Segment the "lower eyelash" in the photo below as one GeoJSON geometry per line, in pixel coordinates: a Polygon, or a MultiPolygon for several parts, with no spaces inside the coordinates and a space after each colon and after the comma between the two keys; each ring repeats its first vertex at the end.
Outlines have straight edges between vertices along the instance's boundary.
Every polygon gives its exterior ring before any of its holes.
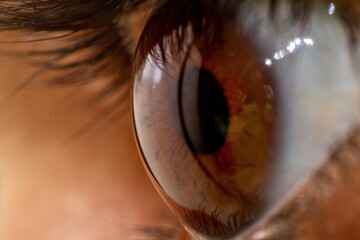
{"type": "Polygon", "coordinates": [[[176,240],[179,233],[179,229],[166,227],[156,226],[153,226],[149,227],[143,227],[136,230],[138,234],[145,237],[146,239],[147,240],[176,240]]]}
{"type": "Polygon", "coordinates": [[[184,230],[180,223],[172,216],[170,217],[166,217],[166,219],[157,220],[156,223],[152,223],[149,225],[140,226],[133,229],[133,237],[130,237],[129,240],[135,239],[156,240],[177,240],[181,234],[183,234],[184,230]]]}

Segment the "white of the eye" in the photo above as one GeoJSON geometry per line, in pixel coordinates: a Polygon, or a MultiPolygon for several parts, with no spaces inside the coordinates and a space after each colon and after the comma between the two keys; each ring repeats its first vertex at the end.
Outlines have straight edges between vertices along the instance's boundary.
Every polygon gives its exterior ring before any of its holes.
{"type": "Polygon", "coordinates": [[[265,65],[270,66],[272,66],[273,62],[274,61],[278,61],[282,59],[292,53],[293,53],[301,47],[312,46],[314,45],[314,43],[313,39],[309,38],[302,38],[304,39],[298,38],[293,39],[295,40],[290,41],[286,48],[287,49],[282,49],[276,52],[273,57],[272,59],[268,58],[265,59],[265,65]]]}
{"type": "Polygon", "coordinates": [[[338,20],[316,12],[311,18],[309,35],[316,41],[316,45],[311,48],[304,49],[292,58],[280,63],[276,68],[277,76],[279,76],[280,87],[283,94],[283,121],[284,125],[278,127],[279,132],[284,130],[277,147],[276,159],[278,163],[275,167],[268,194],[269,206],[273,206],[279,203],[283,197],[292,193],[293,189],[308,177],[327,158],[334,146],[345,137],[356,118],[359,94],[359,87],[357,79],[352,67],[351,56],[348,50],[348,43],[347,34],[338,20]]]}
{"type": "Polygon", "coordinates": [[[278,210],[310,177],[328,157],[332,150],[344,139],[356,120],[358,114],[360,89],[358,81],[359,77],[353,64],[354,53],[350,53],[347,33],[339,19],[334,15],[324,11],[324,6],[319,6],[312,12],[306,32],[306,39],[301,36],[302,25],[294,25],[289,31],[280,31],[269,22],[265,22],[266,10],[257,16],[253,16],[245,20],[241,19],[241,25],[251,35],[264,57],[266,65],[270,66],[277,79],[278,95],[282,101],[280,117],[276,131],[279,135],[274,152],[274,163],[266,189],[267,207],[264,213],[264,217],[260,224],[278,210]],[[280,54],[278,49],[286,49],[286,54],[280,54]],[[289,38],[296,46],[294,51],[294,44],[289,44],[289,38]],[[274,58],[269,58],[274,51],[274,58]]]}

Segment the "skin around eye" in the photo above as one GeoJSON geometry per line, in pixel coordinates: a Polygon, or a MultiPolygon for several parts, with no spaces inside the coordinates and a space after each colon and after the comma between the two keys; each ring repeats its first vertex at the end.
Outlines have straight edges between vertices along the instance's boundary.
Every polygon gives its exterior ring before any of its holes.
{"type": "MultiPolygon", "coordinates": [[[[44,87],[35,84],[20,93],[10,101],[1,102],[0,111],[0,210],[0,239],[14,240],[21,239],[74,239],[78,240],[123,239],[190,239],[185,232],[179,233],[179,227],[162,203],[145,175],[134,145],[129,112],[121,119],[100,126],[77,142],[68,143],[68,137],[98,115],[97,108],[91,108],[86,105],[88,94],[86,90],[44,87]],[[64,141],[73,147],[69,149],[63,146],[64,141]]],[[[252,233],[249,239],[324,239],[337,240],[342,239],[357,240],[359,235],[359,185],[358,137],[360,132],[354,129],[344,142],[340,141],[334,144],[332,157],[326,157],[323,170],[314,175],[298,193],[265,224],[252,233]]],[[[19,59],[1,56],[0,77],[0,97],[9,95],[16,86],[33,73],[35,69],[25,65],[19,59]]],[[[353,15],[341,13],[338,3],[347,3],[349,9],[358,9],[358,1],[346,0],[334,1],[336,19],[341,15],[347,16],[352,25],[356,26],[353,15]]],[[[359,46],[353,45],[350,49],[354,60],[350,63],[359,75],[359,46]]],[[[339,46],[338,38],[348,31],[348,26],[340,25],[344,32],[336,32],[333,45],[339,46]]],[[[286,38],[285,44],[280,44],[263,56],[268,58],[288,43],[286,38]]],[[[198,216],[206,217],[204,223],[210,226],[218,224],[205,216],[194,212],[198,216]]],[[[17,44],[0,46],[6,50],[17,48],[17,44]]],[[[21,41],[29,37],[29,33],[15,39],[21,41]]],[[[348,67],[339,72],[352,72],[348,67]]],[[[355,107],[350,105],[345,108],[350,110],[355,107]]],[[[338,69],[339,65],[334,63],[334,69],[338,69]]],[[[331,108],[333,104],[328,104],[325,108],[331,108]]],[[[1,39],[6,39],[2,32],[1,39]]],[[[32,49],[38,48],[34,43],[32,49]]],[[[339,48],[342,53],[347,51],[339,48]]],[[[347,78],[339,75],[342,80],[347,78]]],[[[34,38],[41,36],[35,34],[34,38]]]]}
{"type": "MultiPolygon", "coordinates": [[[[88,101],[96,86],[78,88],[70,86],[61,88],[40,85],[36,82],[21,91],[15,96],[9,98],[15,88],[24,81],[24,76],[30,76],[37,68],[24,63],[21,59],[7,56],[0,56],[0,133],[0,239],[14,240],[23,239],[35,239],[39,240],[60,239],[94,240],[99,239],[152,239],[149,227],[162,227],[168,229],[168,236],[177,235],[179,230],[177,224],[149,181],[139,158],[131,128],[131,120],[129,111],[110,120],[102,115],[101,120],[97,117],[107,104],[103,102],[89,106],[88,101]],[[100,123],[80,137],[74,138],[73,135],[96,118],[100,123]]],[[[23,45],[12,44],[4,45],[0,44],[0,50],[22,50],[23,45]]],[[[13,35],[2,33],[0,39],[8,39],[25,40],[24,34],[13,35]]],[[[30,43],[31,49],[41,49],[40,45],[55,47],[53,43],[30,43]]],[[[38,39],[41,35],[33,34],[33,38],[38,39]]]]}

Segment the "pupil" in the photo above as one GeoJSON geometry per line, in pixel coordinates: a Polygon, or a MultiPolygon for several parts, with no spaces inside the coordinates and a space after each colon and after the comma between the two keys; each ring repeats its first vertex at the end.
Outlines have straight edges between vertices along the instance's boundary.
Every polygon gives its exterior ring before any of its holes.
{"type": "Polygon", "coordinates": [[[185,137],[190,149],[195,153],[206,154],[212,154],[218,151],[222,147],[225,142],[229,125],[229,111],[226,97],[222,88],[219,82],[210,71],[203,68],[198,69],[190,69],[188,73],[193,72],[191,73],[197,72],[197,74],[188,74],[192,77],[185,77],[184,82],[188,81],[196,83],[193,89],[183,90],[182,101],[183,105],[182,114],[183,129],[185,133],[185,137]]]}
{"type": "Polygon", "coordinates": [[[212,154],[219,150],[223,145],[226,139],[229,122],[229,111],[226,97],[225,97],[223,89],[216,78],[214,77],[212,73],[202,67],[199,72],[198,91],[198,106],[200,125],[201,140],[203,138],[203,144],[199,146],[194,146],[194,150],[203,154],[212,154]]]}

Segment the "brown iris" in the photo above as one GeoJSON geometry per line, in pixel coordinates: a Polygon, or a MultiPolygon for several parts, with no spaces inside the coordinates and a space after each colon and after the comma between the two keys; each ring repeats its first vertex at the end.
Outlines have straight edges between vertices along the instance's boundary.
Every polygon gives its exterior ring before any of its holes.
{"type": "Polygon", "coordinates": [[[269,163],[272,135],[274,128],[274,89],[272,79],[259,54],[240,30],[232,25],[226,25],[214,41],[207,41],[210,36],[196,37],[189,40],[184,36],[182,48],[172,47],[174,40],[171,36],[163,39],[170,47],[165,46],[152,50],[157,54],[148,54],[144,66],[140,68],[134,83],[134,111],[135,127],[139,144],[146,166],[160,193],[182,223],[193,233],[223,239],[242,230],[257,220],[261,212],[263,196],[263,185],[269,163]],[[158,56],[168,56],[160,64],[158,56]]]}
{"type": "MultiPolygon", "coordinates": [[[[180,116],[185,139],[199,166],[206,175],[218,188],[225,195],[242,203],[243,209],[234,209],[233,214],[247,210],[253,219],[258,212],[262,194],[262,185],[268,164],[271,147],[272,133],[274,125],[274,95],[271,78],[265,66],[258,58],[257,54],[244,38],[232,36],[227,37],[225,42],[210,49],[208,47],[203,50],[199,47],[202,57],[202,63],[197,67],[185,68],[186,74],[182,74],[179,84],[179,89],[180,116]],[[182,85],[191,81],[196,90],[190,93],[195,96],[189,96],[189,92],[182,92],[182,85]],[[191,108],[196,110],[186,111],[191,108]]],[[[203,220],[205,215],[209,219],[214,218],[214,212],[205,213],[200,206],[197,210],[189,211],[193,217],[198,212],[199,218],[203,220]]],[[[184,220],[189,223],[190,227],[197,228],[192,217],[190,222],[188,217],[184,220]]],[[[235,230],[233,226],[229,226],[224,223],[222,230],[226,229],[230,232],[235,230]]],[[[251,219],[237,219],[243,226],[251,219]]]]}

